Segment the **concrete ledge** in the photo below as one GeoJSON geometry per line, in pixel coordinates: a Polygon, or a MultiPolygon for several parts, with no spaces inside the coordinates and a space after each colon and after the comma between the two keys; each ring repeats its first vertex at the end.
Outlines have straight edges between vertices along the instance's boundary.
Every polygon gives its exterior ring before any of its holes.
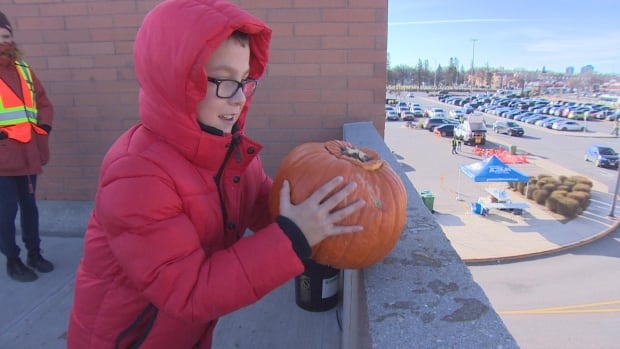
{"type": "Polygon", "coordinates": [[[408,195],[408,220],[400,241],[391,253],[380,262],[364,270],[345,270],[344,274],[342,311],[343,317],[343,331],[341,343],[343,349],[388,348],[518,348],[517,343],[491,305],[488,299],[447,239],[441,228],[423,203],[417,191],[371,122],[345,123],[343,130],[343,139],[357,146],[372,148],[398,172],[406,187],[408,195]]]}

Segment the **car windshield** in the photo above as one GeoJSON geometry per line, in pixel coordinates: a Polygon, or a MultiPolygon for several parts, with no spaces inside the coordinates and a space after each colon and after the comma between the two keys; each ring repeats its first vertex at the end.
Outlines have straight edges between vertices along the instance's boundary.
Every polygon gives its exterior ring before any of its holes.
{"type": "Polygon", "coordinates": [[[512,127],[518,127],[519,125],[517,123],[513,122],[507,122],[507,126],[512,127]]]}
{"type": "Polygon", "coordinates": [[[603,148],[599,148],[599,153],[602,155],[617,155],[617,154],[612,148],[602,147],[603,148]]]}

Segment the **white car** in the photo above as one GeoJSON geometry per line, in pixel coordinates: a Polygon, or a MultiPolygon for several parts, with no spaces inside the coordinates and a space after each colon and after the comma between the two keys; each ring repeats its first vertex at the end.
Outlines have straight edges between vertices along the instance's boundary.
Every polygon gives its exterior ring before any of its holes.
{"type": "Polygon", "coordinates": [[[450,117],[454,118],[455,119],[459,119],[463,117],[464,117],[465,114],[463,110],[459,109],[454,109],[449,112],[450,117]]]}
{"type": "Polygon", "coordinates": [[[445,118],[446,116],[445,112],[442,108],[438,108],[434,107],[436,108],[431,108],[430,117],[439,118],[445,118]]]}
{"type": "Polygon", "coordinates": [[[565,121],[561,121],[553,123],[552,128],[552,129],[556,130],[567,131],[583,131],[585,128],[583,124],[579,122],[570,120],[563,120],[565,121]]]}

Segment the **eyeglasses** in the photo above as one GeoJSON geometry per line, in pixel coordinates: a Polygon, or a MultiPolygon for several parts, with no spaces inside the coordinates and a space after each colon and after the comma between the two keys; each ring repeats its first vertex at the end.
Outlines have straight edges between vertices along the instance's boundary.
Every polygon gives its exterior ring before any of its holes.
{"type": "Polygon", "coordinates": [[[245,97],[249,97],[253,95],[255,91],[258,84],[258,80],[247,78],[241,81],[234,80],[230,79],[218,79],[210,77],[206,77],[208,81],[216,85],[216,95],[218,98],[227,99],[232,98],[240,88],[245,96],[245,97]]]}

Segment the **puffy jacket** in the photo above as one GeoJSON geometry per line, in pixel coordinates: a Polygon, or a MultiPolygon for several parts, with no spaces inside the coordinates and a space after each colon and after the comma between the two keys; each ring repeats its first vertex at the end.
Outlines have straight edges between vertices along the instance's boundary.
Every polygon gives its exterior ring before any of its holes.
{"type": "MultiPolygon", "coordinates": [[[[50,137],[46,134],[38,134],[33,128],[31,140],[25,144],[9,138],[0,139],[0,176],[18,176],[38,174],[42,173],[42,168],[49,160],[50,154],[48,141],[50,137]]],[[[45,125],[46,130],[50,131],[53,121],[54,111],[51,103],[48,98],[45,90],[41,83],[32,70],[31,71],[35,91],[38,119],[38,125],[45,125]]],[[[20,86],[20,78],[14,65],[0,66],[0,78],[21,98],[23,98],[20,86]]]]}
{"type": "Polygon", "coordinates": [[[163,2],[147,14],[135,40],[134,55],[137,78],[140,84],[139,109],[141,122],[123,134],[112,146],[103,160],[95,205],[85,234],[84,251],[76,276],[74,301],[69,321],[68,348],[210,348],[212,334],[217,318],[251,304],[303,271],[303,265],[286,234],[269,216],[267,204],[272,181],[265,173],[258,155],[262,147],[245,136],[244,129],[249,97],[240,116],[236,133],[218,135],[203,131],[196,120],[197,103],[206,96],[207,82],[204,67],[211,52],[236,29],[250,34],[250,76],[257,79],[265,72],[271,30],[257,19],[230,3],[218,0],[174,0],[163,2]],[[221,172],[220,186],[213,179],[221,172]],[[254,232],[243,237],[247,228],[254,232]]]}

